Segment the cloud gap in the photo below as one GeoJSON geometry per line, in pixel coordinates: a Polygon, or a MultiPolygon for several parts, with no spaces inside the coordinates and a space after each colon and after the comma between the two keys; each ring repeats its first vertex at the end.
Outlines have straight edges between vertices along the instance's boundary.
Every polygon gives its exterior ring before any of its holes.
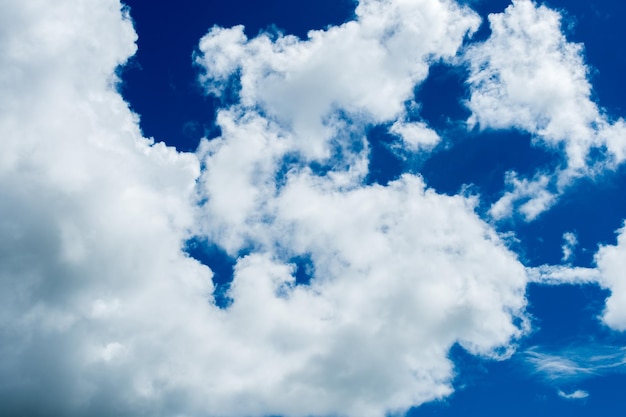
{"type": "Polygon", "coordinates": [[[367,137],[370,149],[368,173],[364,183],[368,185],[375,184],[387,185],[391,181],[398,179],[405,170],[406,163],[404,153],[397,145],[398,137],[389,133],[390,124],[371,127],[368,132],[367,137]]]}
{"type": "Polygon", "coordinates": [[[232,300],[228,295],[229,289],[234,277],[234,269],[237,259],[227,254],[220,246],[210,242],[206,238],[198,237],[194,237],[185,242],[184,250],[187,255],[210,268],[213,273],[212,279],[214,287],[212,295],[213,301],[219,308],[224,309],[232,304],[232,300]]]}
{"type": "Polygon", "coordinates": [[[469,98],[469,89],[466,83],[469,73],[466,67],[443,62],[436,62],[430,65],[428,76],[416,89],[415,100],[419,105],[419,115],[436,131],[443,132],[452,125],[463,124],[471,113],[465,106],[464,102],[469,98]]]}
{"type": "Polygon", "coordinates": [[[310,254],[304,254],[289,258],[288,263],[295,265],[295,270],[293,274],[295,278],[295,285],[309,285],[312,279],[314,279],[315,273],[315,265],[312,258],[310,254]]]}

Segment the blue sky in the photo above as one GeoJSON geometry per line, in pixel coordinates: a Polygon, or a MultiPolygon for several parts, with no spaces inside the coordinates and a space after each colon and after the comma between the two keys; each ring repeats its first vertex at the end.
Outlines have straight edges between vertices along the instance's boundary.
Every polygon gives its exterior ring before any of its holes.
{"type": "Polygon", "coordinates": [[[431,416],[624,415],[623,391],[626,380],[626,111],[624,4],[615,1],[441,0],[199,1],[176,5],[161,1],[60,0],[58,4],[5,2],[0,13],[0,132],[3,138],[0,175],[0,415],[111,416],[431,416]]]}

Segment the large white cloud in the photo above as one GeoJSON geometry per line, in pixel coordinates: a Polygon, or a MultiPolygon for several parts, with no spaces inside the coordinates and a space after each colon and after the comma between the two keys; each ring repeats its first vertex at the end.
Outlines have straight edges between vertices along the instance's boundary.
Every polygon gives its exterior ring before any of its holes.
{"type": "Polygon", "coordinates": [[[536,144],[564,152],[564,163],[548,175],[538,172],[534,179],[514,180],[508,182],[511,189],[492,207],[492,215],[498,219],[512,214],[517,206],[526,219],[531,220],[554,204],[558,196],[577,177],[594,174],[601,170],[613,168],[624,161],[626,154],[626,127],[622,119],[613,122],[592,99],[592,87],[588,80],[588,69],[584,61],[582,44],[568,42],[561,30],[561,14],[530,0],[514,0],[504,12],[489,15],[491,35],[485,42],[471,46],[465,55],[471,67],[470,79],[471,96],[467,104],[472,113],[468,123],[485,128],[502,129],[515,128],[531,133],[536,144]],[[591,158],[589,152],[594,149],[600,150],[601,158],[591,158]]]}
{"type": "MultiPolygon", "coordinates": [[[[264,34],[248,40],[242,26],[227,28],[214,27],[201,41],[197,62],[207,70],[204,79],[209,91],[220,94],[227,87],[233,87],[229,82],[236,73],[240,82],[238,96],[242,105],[248,107],[258,106],[279,122],[287,125],[294,132],[298,150],[309,159],[323,159],[330,156],[329,141],[336,133],[337,127],[332,116],[339,109],[353,117],[359,116],[374,124],[402,119],[405,114],[405,102],[412,99],[414,86],[427,77],[429,65],[439,59],[450,58],[455,55],[464,37],[477,29],[480,20],[474,12],[451,1],[429,0],[397,1],[393,0],[360,1],[356,10],[356,20],[325,30],[310,31],[307,41],[293,36],[278,34],[264,34]]],[[[414,132],[406,129],[395,129],[401,137],[407,132],[409,144],[419,142],[414,132]]],[[[437,141],[437,135],[432,132],[423,136],[428,145],[437,141]]]]}
{"type": "Polygon", "coordinates": [[[0,110],[0,191],[0,415],[113,415],[136,402],[136,391],[143,371],[158,367],[168,357],[159,346],[167,335],[175,335],[183,316],[192,321],[197,307],[206,312],[212,287],[210,271],[180,251],[193,217],[193,192],[200,165],[194,155],[181,153],[141,137],[135,117],[115,89],[115,69],[135,51],[133,27],[117,1],[59,1],[53,3],[44,1],[10,1],[0,4],[0,110]],[[162,351],[157,357],[149,352],[162,351]]]}
{"type": "Polygon", "coordinates": [[[388,186],[362,185],[368,171],[368,144],[364,138],[366,125],[387,122],[411,149],[433,146],[439,137],[423,123],[406,123],[405,105],[415,86],[426,78],[429,62],[456,54],[464,35],[477,27],[476,15],[447,1],[372,1],[359,4],[356,20],[324,31],[312,31],[307,40],[276,34],[247,39],[242,27],[212,29],[201,41],[197,62],[205,67],[203,79],[210,93],[235,95],[236,102],[218,114],[221,137],[203,141],[198,152],[204,168],[199,181],[202,204],[200,232],[235,256],[252,251],[252,255],[239,260],[230,294],[233,302],[224,314],[232,329],[240,329],[259,352],[237,370],[243,376],[250,365],[266,378],[262,393],[253,374],[240,377],[240,391],[222,391],[218,412],[253,414],[259,409],[235,401],[243,396],[253,404],[267,404],[266,412],[291,415],[309,414],[376,415],[398,411],[449,394],[454,371],[447,357],[449,348],[458,342],[474,353],[500,358],[510,353],[511,342],[524,333],[526,271],[489,226],[475,215],[473,198],[441,196],[426,188],[420,176],[405,175],[388,186]],[[314,265],[310,285],[296,285],[287,265],[290,258],[308,256],[314,265]]]}

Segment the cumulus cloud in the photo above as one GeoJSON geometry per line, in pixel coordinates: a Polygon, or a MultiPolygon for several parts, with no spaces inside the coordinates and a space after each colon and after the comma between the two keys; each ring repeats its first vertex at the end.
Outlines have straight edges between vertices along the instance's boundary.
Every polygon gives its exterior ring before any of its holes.
{"type": "Polygon", "coordinates": [[[475,14],[448,1],[362,1],[352,23],[312,33],[307,41],[280,35],[246,39],[241,28],[211,30],[199,45],[207,90],[216,92],[239,76],[238,102],[218,114],[222,137],[202,143],[196,155],[181,153],[141,136],[135,117],[117,92],[115,70],[135,51],[133,26],[117,1],[103,0],[85,3],[63,0],[52,5],[45,2],[5,2],[0,6],[2,59],[0,67],[3,151],[0,155],[0,236],[0,339],[0,402],[3,413],[73,415],[317,415],[380,416],[450,394],[455,370],[447,351],[457,342],[474,354],[505,358],[524,329],[526,271],[493,230],[474,213],[475,200],[459,196],[441,196],[427,189],[419,176],[406,175],[387,186],[363,185],[369,157],[364,127],[389,122],[410,144],[435,143],[438,137],[423,124],[407,125],[405,104],[415,84],[425,78],[431,60],[452,56],[479,22],[475,14]],[[229,294],[233,304],[221,311],[212,300],[211,270],[185,255],[182,247],[193,231],[205,236],[238,257],[229,294]],[[313,275],[310,285],[296,285],[291,258],[302,253],[312,257],[313,275]],[[326,164],[322,173],[310,163],[315,160],[326,164]]]}
{"type": "MultiPolygon", "coordinates": [[[[280,34],[263,34],[248,40],[242,27],[214,28],[201,40],[196,62],[204,67],[203,80],[209,93],[236,95],[235,103],[220,111],[217,120],[222,132],[219,138],[203,141],[198,151],[204,169],[200,177],[201,215],[200,233],[226,249],[233,256],[253,252],[238,262],[230,293],[233,303],[224,314],[229,320],[238,317],[240,328],[255,328],[263,322],[253,341],[279,357],[295,357],[287,363],[272,362],[273,379],[264,382],[268,392],[260,394],[254,383],[237,394],[276,406],[271,412],[292,415],[304,414],[383,415],[450,394],[454,371],[446,353],[457,342],[473,353],[496,358],[509,356],[515,340],[527,329],[524,315],[526,271],[494,231],[474,214],[475,200],[460,196],[444,196],[427,189],[421,177],[407,174],[387,186],[363,184],[368,171],[369,146],[364,135],[368,126],[389,122],[390,132],[401,137],[403,145],[411,150],[432,148],[440,139],[424,122],[408,122],[406,104],[416,84],[425,79],[430,62],[455,55],[465,35],[476,29],[477,17],[468,10],[446,1],[364,1],[359,4],[354,21],[322,31],[312,31],[306,40],[280,34]],[[304,256],[312,260],[312,279],[308,286],[295,285],[290,259],[304,256]],[[275,334],[294,334],[277,355],[275,334]],[[315,402],[303,402],[301,398],[315,398],[315,402]]],[[[235,396],[223,403],[218,413],[231,413],[235,396]]],[[[242,371],[242,384],[250,380],[242,371]]]]}
{"type": "Polygon", "coordinates": [[[550,175],[544,174],[539,174],[530,180],[521,178],[520,180],[515,172],[508,172],[505,177],[505,185],[512,190],[506,193],[490,207],[489,213],[494,219],[498,220],[512,216],[517,209],[528,221],[536,218],[540,214],[555,203],[557,196],[552,192],[548,190],[548,188],[552,179],[550,175]]]}
{"type": "Polygon", "coordinates": [[[541,265],[543,266],[527,268],[528,276],[532,282],[555,285],[568,284],[596,284],[600,279],[601,275],[597,268],[577,267],[573,267],[566,265],[541,265]]]}
{"type": "MultiPolygon", "coordinates": [[[[309,32],[307,40],[279,33],[267,33],[248,40],[241,25],[230,28],[214,27],[201,41],[197,62],[206,70],[203,79],[209,92],[220,95],[235,88],[241,106],[260,108],[274,120],[293,132],[296,149],[309,159],[325,159],[331,155],[330,145],[337,132],[344,127],[336,116],[339,111],[355,122],[359,119],[364,123],[402,122],[407,109],[405,103],[412,99],[414,86],[427,77],[430,64],[438,60],[453,58],[465,36],[477,30],[480,20],[474,12],[452,1],[436,0],[397,1],[393,0],[362,0],[355,9],[356,19],[339,26],[309,32]],[[239,82],[231,82],[234,76],[239,82]]],[[[438,136],[419,123],[414,125],[396,124],[396,131],[413,147],[420,143],[431,145],[438,141],[438,136]]]]}
{"type": "Polygon", "coordinates": [[[626,132],[623,119],[613,121],[591,100],[592,89],[587,77],[589,71],[584,61],[582,45],[568,42],[561,30],[561,14],[544,6],[539,6],[529,0],[515,0],[504,12],[488,15],[492,33],[485,42],[471,46],[464,55],[471,68],[469,80],[471,96],[467,103],[472,115],[468,121],[470,126],[477,125],[481,128],[504,129],[515,128],[532,134],[536,145],[563,152],[563,164],[548,175],[538,174],[535,178],[509,181],[510,190],[492,207],[492,213],[496,219],[512,214],[511,208],[517,206],[526,220],[532,220],[553,205],[557,198],[576,178],[612,168],[624,161],[626,145],[626,132]],[[599,159],[591,158],[590,150],[599,150],[599,159]]]}
{"type": "Polygon", "coordinates": [[[602,286],[611,290],[611,295],[606,301],[606,308],[603,314],[603,321],[612,328],[622,331],[626,330],[626,231],[626,227],[622,227],[618,232],[617,245],[611,245],[601,246],[595,257],[597,268],[601,276],[599,282],[602,286]]]}
{"type": "Polygon", "coordinates": [[[193,192],[199,169],[197,158],[143,138],[137,126],[137,120],[115,89],[115,70],[134,52],[136,35],[126,14],[117,1],[15,2],[0,4],[0,48],[3,52],[0,64],[0,130],[2,138],[0,157],[0,305],[0,407],[3,415],[30,415],[127,414],[132,404],[145,407],[147,398],[135,394],[155,384],[154,376],[167,366],[162,345],[165,335],[174,336],[179,330],[172,317],[198,318],[198,311],[205,312],[212,289],[211,272],[180,250],[193,220],[193,192]]]}
{"type": "MultiPolygon", "coordinates": [[[[465,37],[475,31],[480,21],[473,11],[446,0],[361,0],[353,21],[310,34],[305,40],[277,33],[247,38],[242,27],[212,28],[200,42],[196,57],[207,92],[226,96],[218,117],[221,137],[203,140],[195,154],[182,153],[142,136],[135,116],[116,90],[115,70],[134,53],[136,36],[126,12],[117,0],[34,2],[5,1],[0,6],[0,133],[4,139],[0,158],[0,342],[0,411],[10,415],[151,415],[292,416],[329,415],[379,417],[451,394],[455,369],[447,353],[457,343],[474,354],[497,359],[508,357],[527,330],[525,288],[532,274],[504,244],[492,226],[477,216],[475,197],[441,195],[428,188],[420,176],[407,174],[385,186],[365,183],[369,162],[368,127],[385,123],[409,150],[431,149],[440,136],[410,113],[413,88],[425,79],[430,63],[457,55],[465,37]],[[185,241],[195,234],[219,246],[236,259],[229,306],[220,310],[213,300],[212,271],[183,252],[185,241]],[[311,281],[306,285],[296,282],[294,257],[311,258],[311,281]]],[[[602,247],[596,260],[607,285],[618,288],[622,238],[617,246],[602,247]]],[[[617,307],[608,307],[611,323],[620,323],[617,307]]],[[[607,134],[607,142],[619,149],[619,134],[607,134]]]]}
{"type": "Polygon", "coordinates": [[[534,367],[535,372],[539,373],[551,380],[565,380],[578,379],[582,377],[591,375],[595,372],[588,367],[572,358],[568,355],[561,355],[549,354],[534,350],[530,350],[526,353],[528,362],[534,367]]]}

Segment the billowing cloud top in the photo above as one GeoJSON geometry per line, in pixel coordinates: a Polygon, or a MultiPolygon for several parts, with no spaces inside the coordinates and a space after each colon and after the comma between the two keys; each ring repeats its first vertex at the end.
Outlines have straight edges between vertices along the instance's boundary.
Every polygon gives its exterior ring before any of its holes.
{"type": "MultiPolygon", "coordinates": [[[[574,179],[623,162],[626,148],[621,120],[613,122],[592,102],[580,45],[569,44],[560,31],[558,14],[526,0],[516,0],[504,13],[491,16],[492,37],[464,47],[481,22],[471,9],[448,0],[360,0],[353,21],[309,34],[307,40],[272,32],[249,39],[241,26],[211,29],[200,41],[195,59],[205,91],[226,98],[216,120],[222,135],[202,141],[194,155],[143,138],[137,120],[116,89],[116,71],[135,51],[135,34],[126,10],[116,0],[5,2],[0,5],[0,192],[0,414],[16,415],[367,416],[378,417],[450,395],[455,371],[447,353],[457,343],[473,354],[505,360],[528,330],[525,291],[529,281],[572,282],[584,276],[614,291],[603,320],[615,329],[626,329],[625,231],[615,246],[603,246],[596,256],[597,268],[581,272],[565,266],[528,271],[490,224],[475,213],[477,197],[437,194],[418,175],[407,173],[386,185],[367,184],[369,152],[367,128],[384,124],[407,152],[429,152],[441,136],[414,114],[413,89],[427,78],[429,66],[441,59],[471,67],[470,122],[485,128],[520,128],[539,136],[537,146],[563,146],[564,166],[542,178],[519,179],[510,173],[514,187],[491,209],[494,218],[510,214],[518,200],[529,200],[520,210],[532,219],[574,179]],[[216,244],[237,260],[227,307],[214,301],[212,271],[184,252],[190,237],[216,244]],[[294,259],[310,258],[310,283],[296,282],[294,259]],[[600,162],[585,158],[594,146],[604,151],[600,162]]],[[[583,398],[577,391],[566,398],[583,398]]]]}

